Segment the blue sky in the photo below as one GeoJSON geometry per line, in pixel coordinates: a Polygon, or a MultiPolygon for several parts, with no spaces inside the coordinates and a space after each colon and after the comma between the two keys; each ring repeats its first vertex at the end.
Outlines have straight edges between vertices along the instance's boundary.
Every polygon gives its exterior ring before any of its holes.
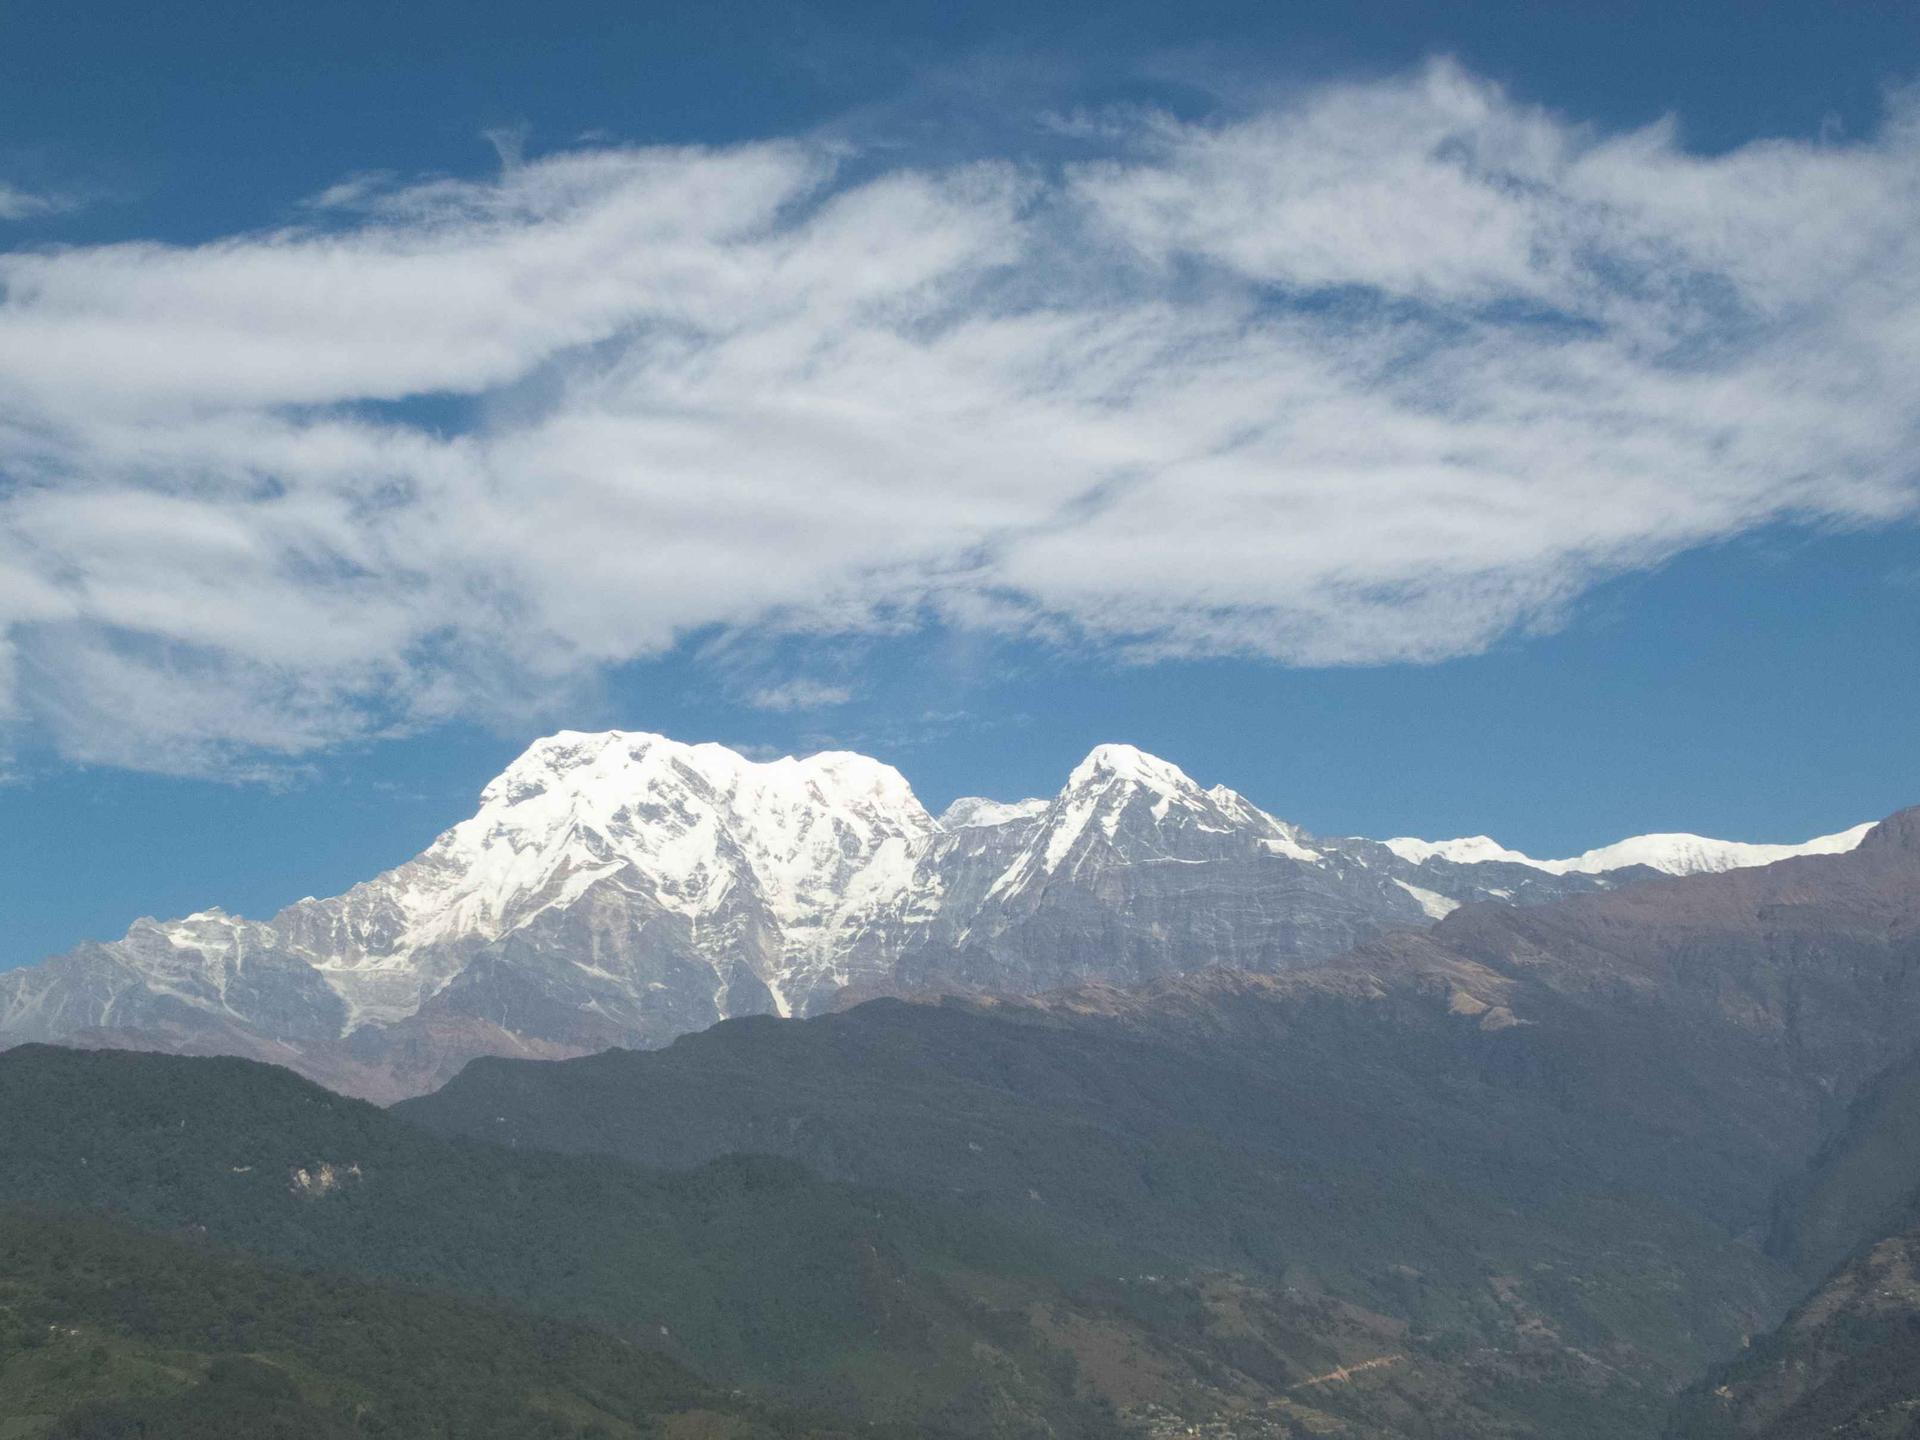
{"type": "Polygon", "coordinates": [[[184,14],[15,2],[0,26],[0,551],[8,783],[0,787],[0,966],[213,902],[260,915],[414,854],[532,734],[612,724],[777,750],[844,744],[894,760],[928,800],[1049,791],[1093,742],[1130,739],[1317,831],[1492,835],[1532,853],[1565,853],[1652,828],[1795,840],[1920,800],[1920,542],[1914,531],[1915,346],[1916,22],[1909,6],[724,6],[193,6],[184,14]]]}

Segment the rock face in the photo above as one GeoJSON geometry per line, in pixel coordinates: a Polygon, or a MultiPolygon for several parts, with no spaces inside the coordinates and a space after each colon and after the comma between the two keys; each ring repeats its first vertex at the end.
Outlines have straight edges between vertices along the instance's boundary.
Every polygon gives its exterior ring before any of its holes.
{"type": "Polygon", "coordinates": [[[0,1044],[45,1040],[246,1055],[285,1064],[348,1092],[384,1099],[433,1087],[478,1053],[553,1058],[619,1045],[655,1046],[733,1015],[814,1013],[852,996],[954,992],[1029,994],[1086,981],[1127,982],[1221,965],[1272,974],[1318,964],[1387,929],[1424,925],[1469,901],[1533,902],[1608,887],[1649,870],[1530,860],[1494,846],[1312,837],[1222,787],[1204,790],[1176,767],[1124,745],[1097,747],[1051,801],[960,800],[935,820],[893,767],[847,752],[755,764],[721,745],[686,745],[648,734],[566,732],[537,742],[482,792],[480,808],[412,861],[331,899],[299,901],[263,924],[211,910],[172,922],[139,920],[120,942],[91,943],[34,967],[0,975],[0,1044]]]}

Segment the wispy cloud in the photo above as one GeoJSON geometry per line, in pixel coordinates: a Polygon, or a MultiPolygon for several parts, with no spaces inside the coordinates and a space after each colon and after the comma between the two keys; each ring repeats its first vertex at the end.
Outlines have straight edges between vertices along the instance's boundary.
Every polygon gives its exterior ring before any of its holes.
{"type": "Polygon", "coordinates": [[[933,170],[804,140],[719,149],[593,149],[515,162],[490,181],[343,181],[322,224],[183,248],[141,243],[0,256],[0,705],[76,757],[155,768],[214,769],[452,715],[540,704],[612,666],[715,631],[840,634],[937,623],[1154,656],[1235,653],[1313,664],[1443,659],[1555,621],[1597,580],[1768,523],[1872,524],[1914,514],[1920,414],[1920,104],[1899,96],[1877,136],[1850,144],[1767,142],[1713,157],[1689,153],[1672,126],[1608,135],[1516,101],[1442,63],[1403,79],[1332,85],[1257,114],[1201,125],[1143,112],[1102,113],[1095,160],[1058,169],[1018,158],[933,170]],[[418,404],[465,400],[475,423],[449,435],[418,404]]]}
{"type": "Polygon", "coordinates": [[[80,208],[81,202],[78,195],[28,190],[0,181],[0,222],[23,220],[64,213],[80,208]]]}
{"type": "Polygon", "coordinates": [[[854,697],[850,687],[804,678],[800,678],[756,689],[747,696],[747,703],[754,708],[774,712],[808,711],[844,705],[854,697]]]}

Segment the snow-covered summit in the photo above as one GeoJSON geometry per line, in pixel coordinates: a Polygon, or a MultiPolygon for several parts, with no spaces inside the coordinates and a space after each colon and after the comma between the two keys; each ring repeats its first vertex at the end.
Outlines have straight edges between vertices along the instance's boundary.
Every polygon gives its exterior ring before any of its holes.
{"type": "Polygon", "coordinates": [[[1534,862],[1552,873],[1598,874],[1639,864],[1672,875],[1714,873],[1769,864],[1799,856],[1843,853],[1856,849],[1874,824],[1864,823],[1848,829],[1794,844],[1756,843],[1722,840],[1686,833],[1656,833],[1632,837],[1565,860],[1534,862]]]}
{"type": "Polygon", "coordinates": [[[513,805],[550,789],[629,801],[656,787],[662,778],[675,771],[703,782],[717,793],[744,793],[765,798],[781,794],[872,798],[873,802],[925,814],[903,776],[893,766],[856,752],[834,751],[758,762],[718,743],[685,744],[651,732],[563,732],[535,741],[480,793],[482,810],[501,802],[513,805]]]}
{"type": "Polygon", "coordinates": [[[1044,798],[1031,798],[1015,802],[1003,802],[981,797],[962,797],[953,801],[939,817],[938,824],[944,830],[992,827],[1033,819],[1044,813],[1050,802],[1044,798]]]}
{"type": "Polygon", "coordinates": [[[1037,813],[1021,850],[993,883],[988,897],[1006,904],[1062,878],[1109,866],[1194,861],[1219,854],[1222,837],[1241,837],[1245,847],[1264,846],[1268,853],[1311,864],[1320,858],[1296,828],[1265,813],[1225,786],[1204,789],[1176,765],[1129,745],[1110,743],[1096,746],[1072,771],[1063,790],[1037,813]]]}
{"type": "MultiPolygon", "coordinates": [[[[469,940],[495,941],[607,884],[650,907],[695,924],[714,921],[751,900],[789,962],[836,932],[846,905],[905,886],[919,845],[936,827],[896,768],[848,751],[755,762],[720,744],[684,744],[650,733],[612,731],[600,733],[562,732],[534,743],[482,792],[478,813],[442,834],[420,858],[360,888],[385,892],[376,921],[328,966],[361,1015],[386,1007],[372,994],[395,987],[355,983],[362,971],[390,980],[394,965],[423,950],[469,940]]],[[[418,1007],[403,988],[398,1004],[418,1007]]]]}
{"type": "Polygon", "coordinates": [[[1508,849],[1484,834],[1441,841],[1431,841],[1410,837],[1394,837],[1381,843],[1405,860],[1418,864],[1436,858],[1460,864],[1499,862],[1535,865],[1540,864],[1519,852],[1508,849]]]}
{"type": "Polygon", "coordinates": [[[1502,863],[1524,865],[1553,875],[1598,874],[1639,866],[1678,876],[1760,866],[1799,856],[1842,853],[1855,849],[1874,825],[1867,823],[1795,844],[1771,844],[1721,840],[1688,833],[1654,833],[1632,837],[1564,859],[1537,859],[1503,847],[1485,835],[1436,842],[1401,836],[1382,842],[1397,855],[1417,865],[1434,858],[1458,864],[1502,863]]]}
{"type": "Polygon", "coordinates": [[[1170,796],[1200,792],[1200,787],[1178,767],[1131,745],[1105,742],[1094,747],[1069,775],[1066,790],[1070,792],[1117,782],[1139,786],[1170,796]]]}

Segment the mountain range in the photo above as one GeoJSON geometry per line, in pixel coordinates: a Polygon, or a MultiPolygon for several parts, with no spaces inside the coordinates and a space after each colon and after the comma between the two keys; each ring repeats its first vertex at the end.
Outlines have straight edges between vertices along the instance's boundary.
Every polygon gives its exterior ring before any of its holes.
{"type": "Polygon", "coordinates": [[[1920,809],[1882,820],[1852,850],[1688,877],[1651,876],[1537,905],[1466,904],[1432,926],[1388,928],[1339,957],[1271,974],[1216,968],[1023,996],[885,997],[801,1019],[745,1015],[660,1047],[550,1062],[481,1057],[440,1090],[381,1110],[248,1060],[19,1045],[0,1058],[0,1274],[0,1393],[100,1399],[104,1421],[49,1412],[19,1433],[70,1440],[206,1434],[139,1418],[296,1402],[313,1421],[288,1437],[485,1434],[464,1418],[403,1425],[466,1365],[429,1332],[404,1341],[424,1377],[354,1359],[350,1332],[305,1355],[297,1328],[361,1305],[394,1324],[447,1322],[497,1361],[497,1403],[537,1416],[500,1433],[743,1436],[845,1426],[994,1440],[1215,1437],[1219,1440],[1613,1440],[1908,1434],[1920,1240],[1920,809]],[[553,1324],[612,1337],[634,1360],[562,1339],[553,1324]],[[578,1362],[539,1387],[546,1343],[578,1362]],[[703,1387],[718,1398],[705,1419],[678,1413],[703,1387]],[[78,1212],[106,1212],[121,1229],[87,1230],[78,1212]],[[496,1307],[490,1329],[461,1304],[496,1307]]]}
{"type": "Polygon", "coordinates": [[[1540,906],[1466,906],[1426,931],[1393,931],[1321,966],[1272,977],[1218,969],[1126,988],[1088,986],[1040,997],[871,1005],[798,1023],[736,1020],[654,1052],[615,1052],[553,1065],[482,1059],[437,1093],[396,1106],[394,1114],[442,1134],[682,1168],[738,1151],[782,1154],[839,1180],[972,1205],[1009,1223],[1092,1247],[1144,1246],[1213,1344],[1215,1384],[1164,1387],[1165,1435],[1588,1436],[1909,1436],[1920,1369],[1911,1338],[1920,1320],[1920,1046],[1920,809],[1874,826],[1854,851],[1629,886],[1540,906]],[[1729,1355],[1732,1360],[1667,1412],[1675,1386],[1729,1355]],[[1233,1402],[1262,1390],[1252,1419],[1233,1402]]]}
{"type": "Polygon", "coordinates": [[[1053,798],[1004,803],[969,797],[932,816],[893,767],[844,751],[758,763],[716,744],[685,745],[651,734],[563,732],[535,743],[482,791],[479,808],[412,860],[330,899],[302,899],[263,923],[211,909],[172,921],[137,920],[126,935],[0,975],[0,1046],[33,1040],[244,1055],[288,1065],[339,1090],[384,1100],[432,1089],[477,1054],[558,1058],[619,1046],[651,1047],[742,1014],[803,1016],[879,994],[1034,994],[1086,982],[1125,984],[1216,965],[1269,975],[1317,965],[1389,929],[1422,926],[1470,902],[1538,903],[1663,873],[1714,871],[1854,847],[1868,826],[1794,846],[1753,846],[1686,835],[1642,836],[1566,861],[1537,861],[1481,837],[1439,842],[1312,836],[1224,787],[1203,788],[1176,767],[1124,744],[1096,747],[1053,798]]]}

